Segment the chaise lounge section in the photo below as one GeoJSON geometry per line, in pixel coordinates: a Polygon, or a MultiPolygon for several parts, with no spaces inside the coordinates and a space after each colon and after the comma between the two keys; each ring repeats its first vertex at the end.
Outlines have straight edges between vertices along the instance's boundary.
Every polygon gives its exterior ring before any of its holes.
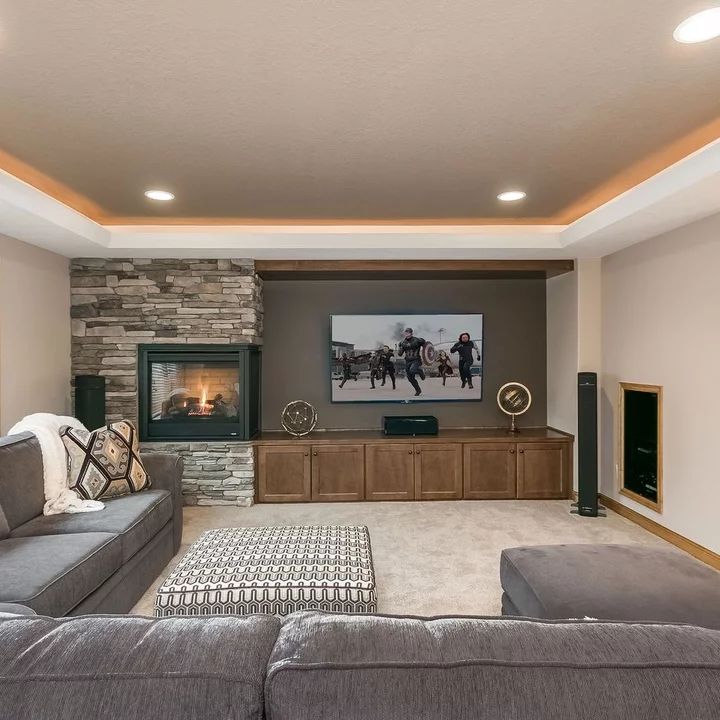
{"type": "Polygon", "coordinates": [[[658,545],[591,544],[560,544],[522,547],[506,549],[501,554],[500,577],[503,590],[502,615],[552,619],[588,617],[614,621],[649,621],[687,623],[720,630],[720,573],[679,550],[658,545]]]}
{"type": "Polygon", "coordinates": [[[34,435],[27,433],[0,438],[0,603],[17,603],[30,607],[39,614],[55,617],[84,614],[128,612],[151,584],[180,547],[182,531],[182,459],[175,455],[155,454],[143,456],[143,462],[151,478],[151,489],[135,494],[104,501],[106,508],[97,512],[46,516],[42,514],[44,499],[43,463],[39,444],[34,435]]]}

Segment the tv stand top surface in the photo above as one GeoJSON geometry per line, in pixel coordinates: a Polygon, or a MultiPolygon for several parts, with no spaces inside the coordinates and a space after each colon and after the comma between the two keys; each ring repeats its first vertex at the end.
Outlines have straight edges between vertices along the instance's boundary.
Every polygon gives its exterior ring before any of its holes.
{"type": "Polygon", "coordinates": [[[412,443],[487,442],[509,442],[514,443],[537,442],[573,442],[573,435],[545,426],[539,427],[521,427],[517,433],[510,433],[506,427],[480,428],[453,428],[441,429],[437,435],[400,436],[387,436],[380,430],[317,430],[307,435],[297,438],[291,436],[284,431],[263,431],[252,440],[253,444],[260,445],[298,443],[317,444],[359,443],[374,442],[412,443]]]}

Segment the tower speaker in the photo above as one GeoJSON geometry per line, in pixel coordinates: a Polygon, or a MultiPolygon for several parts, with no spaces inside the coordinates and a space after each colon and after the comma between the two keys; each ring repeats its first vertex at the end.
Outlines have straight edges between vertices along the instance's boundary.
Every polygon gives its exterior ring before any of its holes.
{"type": "Polygon", "coordinates": [[[106,421],[105,377],[92,375],[78,375],[75,379],[75,416],[86,427],[91,430],[104,426],[106,421]]]}
{"type": "Polygon", "coordinates": [[[577,513],[582,516],[591,517],[596,517],[601,514],[598,504],[598,448],[597,444],[598,426],[597,373],[591,372],[580,372],[578,376],[578,494],[577,513]]]}

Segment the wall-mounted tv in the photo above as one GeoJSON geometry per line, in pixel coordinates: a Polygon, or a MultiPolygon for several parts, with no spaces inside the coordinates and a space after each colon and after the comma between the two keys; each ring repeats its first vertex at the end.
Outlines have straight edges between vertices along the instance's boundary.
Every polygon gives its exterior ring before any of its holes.
{"type": "Polygon", "coordinates": [[[409,314],[379,315],[332,315],[330,356],[331,398],[333,402],[382,402],[477,401],[482,399],[483,353],[483,314],[409,314]]]}

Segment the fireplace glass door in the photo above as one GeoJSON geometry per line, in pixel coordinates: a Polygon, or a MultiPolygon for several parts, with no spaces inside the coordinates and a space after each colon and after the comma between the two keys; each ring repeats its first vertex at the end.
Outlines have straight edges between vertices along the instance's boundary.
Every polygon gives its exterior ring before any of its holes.
{"type": "Polygon", "coordinates": [[[194,362],[160,361],[151,364],[150,414],[153,422],[173,423],[191,421],[204,423],[225,422],[237,422],[240,414],[240,384],[239,367],[237,362],[194,362]]]}
{"type": "Polygon", "coordinates": [[[260,352],[256,346],[176,346],[171,349],[166,346],[139,346],[139,405],[141,439],[146,440],[193,440],[250,439],[259,429],[260,352]]]}

